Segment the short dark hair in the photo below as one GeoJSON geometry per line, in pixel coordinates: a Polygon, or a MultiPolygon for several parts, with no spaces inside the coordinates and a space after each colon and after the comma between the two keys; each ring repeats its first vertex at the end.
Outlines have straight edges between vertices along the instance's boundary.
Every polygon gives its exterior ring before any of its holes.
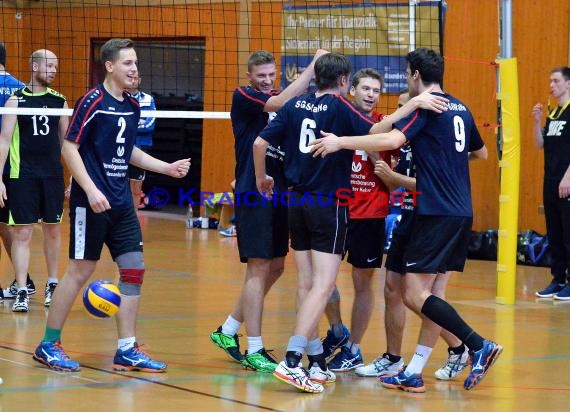
{"type": "Polygon", "coordinates": [[[275,64],[275,59],[274,55],[270,52],[264,50],[260,50],[251,54],[248,59],[248,71],[252,72],[251,71],[254,66],[269,64],[275,64]]]}
{"type": "Polygon", "coordinates": [[[113,38],[104,43],[100,51],[101,61],[104,63],[108,61],[115,62],[118,58],[121,49],[129,49],[134,47],[134,42],[130,39],[113,38]]]}
{"type": "Polygon", "coordinates": [[[426,48],[419,48],[410,52],[409,52],[406,58],[409,64],[412,76],[416,69],[419,73],[424,84],[436,83],[441,84],[443,80],[444,66],[444,62],[442,56],[435,52],[434,50],[426,48]]]}
{"type": "Polygon", "coordinates": [[[561,66],[553,69],[552,69],[551,73],[561,73],[564,78],[566,81],[570,80],[570,67],[566,66],[561,66]]]}
{"type": "Polygon", "coordinates": [[[342,54],[334,53],[329,53],[321,56],[317,59],[314,66],[315,76],[315,82],[319,90],[323,90],[336,87],[341,76],[349,76],[351,72],[351,64],[348,58],[342,54]]]}
{"type": "Polygon", "coordinates": [[[6,62],[6,51],[4,43],[0,42],[0,65],[5,66],[6,62]]]}
{"type": "Polygon", "coordinates": [[[352,87],[356,88],[360,82],[361,79],[366,78],[371,78],[380,81],[380,89],[383,85],[383,79],[381,74],[377,70],[370,68],[364,68],[359,70],[353,75],[352,82],[352,87]]]}

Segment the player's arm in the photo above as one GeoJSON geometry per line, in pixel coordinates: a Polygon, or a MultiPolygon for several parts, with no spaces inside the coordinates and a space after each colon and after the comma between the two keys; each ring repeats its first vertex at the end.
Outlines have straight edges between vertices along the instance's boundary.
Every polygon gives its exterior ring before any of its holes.
{"type": "MultiPolygon", "coordinates": [[[[142,119],[142,123],[139,125],[138,130],[144,131],[148,133],[150,133],[154,131],[155,126],[156,122],[156,118],[151,116],[146,118],[142,119]]],[[[155,111],[156,109],[155,101],[153,97],[151,95],[147,94],[150,98],[150,104],[148,108],[149,111],[155,111]]]]}
{"type": "Polygon", "coordinates": [[[477,150],[469,152],[469,160],[478,160],[476,159],[483,160],[487,160],[488,156],[488,151],[485,145],[483,147],[477,150]]]}
{"type": "Polygon", "coordinates": [[[311,152],[313,153],[313,157],[325,156],[343,149],[354,150],[377,151],[394,150],[402,146],[407,141],[405,136],[399,129],[393,129],[387,133],[365,135],[363,136],[337,136],[331,133],[320,131],[323,138],[315,140],[312,144],[311,152]]]}
{"type": "Polygon", "coordinates": [[[186,176],[190,167],[191,159],[189,158],[179,160],[172,163],[168,163],[153,157],[145,153],[137,147],[134,147],[129,163],[140,168],[150,171],[170,176],[176,178],[181,178],[186,176]]]}
{"type": "Polygon", "coordinates": [[[381,121],[373,126],[370,131],[371,134],[386,133],[392,129],[394,123],[408,116],[415,111],[419,109],[424,109],[433,111],[439,113],[448,110],[448,99],[441,96],[435,95],[430,93],[434,86],[411,99],[401,107],[397,109],[394,113],[384,117],[381,121]]]}
{"type": "MultiPolygon", "coordinates": [[[[63,143],[69,124],[69,117],[67,116],[60,116],[59,119],[58,129],[60,145],[62,148],[63,144],[63,143]]],[[[63,109],[69,109],[68,104],[66,100],[63,105],[63,109]]]]}
{"type": "Polygon", "coordinates": [[[104,194],[98,189],[86,170],[85,166],[79,152],[79,144],[69,140],[64,140],[62,146],[62,156],[68,167],[74,180],[83,190],[87,196],[90,206],[96,214],[104,211],[110,209],[110,205],[104,194]]]}
{"type": "Polygon", "coordinates": [[[314,64],[319,57],[330,52],[320,49],[316,51],[316,52],[309,66],[300,74],[298,78],[287,87],[278,95],[270,97],[265,104],[264,111],[267,112],[276,112],[288,101],[292,98],[301,94],[307,89],[314,74],[314,64]]]}
{"type": "MultiPolygon", "coordinates": [[[[3,171],[7,160],[8,154],[12,139],[13,133],[17,120],[17,115],[13,114],[2,114],[2,127],[0,133],[0,171],[3,171]]],[[[4,207],[4,200],[7,199],[5,183],[0,177],[0,207],[4,207]]],[[[4,107],[14,108],[18,107],[18,102],[17,97],[13,96],[9,98],[4,107]]]]}
{"type": "Polygon", "coordinates": [[[410,191],[416,191],[416,178],[407,176],[396,172],[390,168],[388,164],[382,160],[380,160],[375,163],[375,167],[374,172],[384,183],[388,187],[390,191],[403,186],[410,191]]]}
{"type": "Polygon", "coordinates": [[[532,113],[534,125],[533,126],[533,135],[535,144],[537,148],[542,149],[544,145],[543,129],[541,124],[543,116],[543,105],[540,103],[538,103],[533,106],[532,113]]]}
{"type": "Polygon", "coordinates": [[[258,190],[262,195],[272,196],[273,192],[274,182],[272,177],[266,174],[266,166],[265,164],[266,154],[269,144],[269,142],[259,136],[258,136],[254,142],[253,147],[253,155],[256,183],[258,190]]]}

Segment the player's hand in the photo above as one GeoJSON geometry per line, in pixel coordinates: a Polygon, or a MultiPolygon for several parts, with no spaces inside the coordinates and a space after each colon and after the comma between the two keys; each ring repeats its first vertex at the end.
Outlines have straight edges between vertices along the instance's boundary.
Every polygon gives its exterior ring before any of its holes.
{"type": "Polygon", "coordinates": [[[271,198],[273,195],[274,184],[274,180],[271,176],[265,175],[265,176],[257,178],[256,179],[256,185],[258,190],[261,195],[267,198],[271,198]]]}
{"type": "Polygon", "coordinates": [[[538,103],[534,105],[532,109],[532,115],[535,122],[540,123],[542,122],[543,112],[543,105],[540,103],[538,103]]]}
{"type": "Polygon", "coordinates": [[[111,209],[111,207],[107,199],[103,193],[99,189],[95,188],[95,189],[88,192],[87,196],[90,206],[95,213],[100,213],[105,211],[111,209]]]}
{"type": "Polygon", "coordinates": [[[383,160],[379,160],[375,162],[374,172],[378,177],[384,181],[388,181],[390,177],[390,174],[392,171],[391,167],[384,161],[383,160]]]}
{"type": "Polygon", "coordinates": [[[7,200],[6,188],[5,184],[1,181],[0,182],[0,207],[4,208],[6,206],[4,201],[7,200]]]}
{"type": "Polygon", "coordinates": [[[313,153],[313,157],[317,157],[319,156],[324,157],[329,154],[336,152],[342,149],[340,144],[341,138],[332,133],[321,131],[323,138],[314,140],[312,143],[308,143],[311,147],[311,153],[313,153]]]}
{"type": "Polygon", "coordinates": [[[183,159],[177,161],[170,164],[168,170],[166,174],[172,177],[177,178],[182,178],[186,176],[190,168],[191,162],[191,158],[183,159]]]}
{"type": "Polygon", "coordinates": [[[434,86],[432,86],[426,90],[422,93],[415,97],[410,100],[415,102],[419,108],[433,111],[437,113],[441,113],[448,110],[448,99],[444,97],[432,94],[431,93],[434,86]]]}
{"type": "Polygon", "coordinates": [[[326,54],[329,54],[330,52],[324,49],[319,49],[315,52],[314,59],[312,60],[316,60],[320,57],[326,54]]]}
{"type": "Polygon", "coordinates": [[[569,177],[567,173],[562,179],[559,185],[559,197],[562,198],[566,198],[570,196],[570,175],[569,177]]]}

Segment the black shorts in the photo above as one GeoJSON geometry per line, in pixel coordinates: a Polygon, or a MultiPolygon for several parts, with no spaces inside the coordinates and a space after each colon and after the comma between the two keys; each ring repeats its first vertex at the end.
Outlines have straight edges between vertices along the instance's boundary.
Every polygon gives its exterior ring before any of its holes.
{"type": "Polygon", "coordinates": [[[347,239],[346,243],[348,256],[347,262],[357,268],[380,268],[382,264],[386,228],[384,218],[379,218],[375,219],[350,219],[348,224],[347,239]]]}
{"type": "Polygon", "coordinates": [[[101,213],[96,213],[88,206],[71,206],[70,211],[70,232],[69,255],[70,259],[85,260],[99,260],[104,243],[108,247],[113,259],[126,253],[133,252],[142,252],[143,248],[142,235],[139,222],[133,207],[110,209],[101,213]]]}
{"type": "Polygon", "coordinates": [[[9,175],[3,175],[2,180],[5,186],[6,191],[7,199],[4,199],[4,207],[0,209],[0,223],[7,224],[8,224],[9,220],[9,206],[10,194],[9,190],[10,184],[10,179],[9,175]]]}
{"type": "Polygon", "coordinates": [[[330,205],[326,205],[322,204],[322,197],[315,195],[302,195],[297,193],[290,199],[289,214],[289,224],[291,236],[291,245],[292,249],[299,251],[313,250],[326,253],[343,255],[345,251],[346,234],[348,226],[348,207],[339,205],[337,201],[332,201],[330,205]]]}
{"type": "Polygon", "coordinates": [[[419,273],[444,273],[448,271],[455,271],[462,272],[466,261],[468,245],[471,234],[472,218],[447,216],[416,216],[413,222],[410,240],[404,254],[404,268],[406,272],[419,273]]]}
{"type": "Polygon", "coordinates": [[[404,263],[404,253],[409,242],[411,230],[412,230],[413,216],[409,215],[405,215],[400,221],[397,226],[393,229],[391,242],[387,254],[385,266],[388,271],[390,271],[401,274],[405,274],[404,263]]]}
{"type": "Polygon", "coordinates": [[[143,181],[145,178],[146,174],[145,170],[137,167],[133,165],[129,165],[128,171],[129,173],[129,179],[132,180],[143,181]]]}
{"type": "Polygon", "coordinates": [[[241,262],[246,263],[248,258],[271,259],[287,256],[289,241],[287,207],[284,205],[274,205],[269,201],[264,203],[260,195],[250,193],[247,197],[247,204],[242,203],[235,206],[236,226],[238,248],[241,262]]]}
{"type": "Polygon", "coordinates": [[[9,225],[22,225],[35,224],[41,219],[44,223],[53,224],[61,223],[63,212],[65,185],[62,177],[31,178],[25,178],[10,179],[10,208],[9,225]]]}

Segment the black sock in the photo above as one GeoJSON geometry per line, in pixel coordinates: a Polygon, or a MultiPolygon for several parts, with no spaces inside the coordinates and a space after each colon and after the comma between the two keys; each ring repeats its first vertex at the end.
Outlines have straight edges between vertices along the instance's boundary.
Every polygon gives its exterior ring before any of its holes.
{"type": "Polygon", "coordinates": [[[473,351],[477,351],[482,348],[484,339],[479,335],[464,321],[450,304],[434,295],[430,295],[426,300],[420,311],[431,320],[457,337],[473,351]]]}
{"type": "Polygon", "coordinates": [[[448,348],[448,352],[457,355],[463,354],[465,350],[465,346],[462,342],[462,344],[456,347],[450,347],[448,348]]]}
{"type": "Polygon", "coordinates": [[[302,357],[302,353],[293,351],[290,351],[286,352],[285,360],[288,367],[292,368],[297,367],[300,362],[302,357]]]}
{"type": "Polygon", "coordinates": [[[309,365],[309,370],[315,362],[316,363],[317,363],[321,370],[325,371],[327,370],[326,359],[324,353],[320,353],[322,354],[314,355],[308,355],[309,365]]]}
{"type": "Polygon", "coordinates": [[[384,353],[382,357],[385,358],[387,358],[390,362],[395,363],[399,362],[401,360],[401,356],[397,356],[387,352],[385,353],[384,353]]]}

